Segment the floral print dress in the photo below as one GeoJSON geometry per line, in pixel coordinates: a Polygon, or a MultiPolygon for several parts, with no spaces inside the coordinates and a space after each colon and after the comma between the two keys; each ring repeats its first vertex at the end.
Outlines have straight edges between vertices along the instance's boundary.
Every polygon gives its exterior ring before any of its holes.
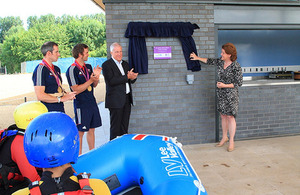
{"type": "Polygon", "coordinates": [[[243,80],[242,70],[240,64],[236,61],[232,62],[225,70],[224,67],[224,61],[220,59],[216,59],[208,58],[207,63],[209,65],[216,65],[217,69],[217,82],[221,82],[225,84],[233,84],[235,88],[217,88],[217,98],[218,100],[217,109],[221,114],[226,115],[230,115],[236,117],[238,111],[239,99],[238,87],[242,86],[243,80]]]}

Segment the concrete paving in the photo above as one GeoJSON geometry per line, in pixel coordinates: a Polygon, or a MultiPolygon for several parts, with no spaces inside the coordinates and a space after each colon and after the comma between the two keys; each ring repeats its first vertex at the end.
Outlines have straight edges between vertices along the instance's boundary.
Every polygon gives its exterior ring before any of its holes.
{"type": "MultiPolygon", "coordinates": [[[[110,137],[110,123],[109,110],[105,108],[105,104],[104,102],[100,102],[98,105],[102,122],[102,126],[99,127],[95,129],[95,146],[96,148],[108,142],[110,137]]],[[[86,139],[86,133],[85,133],[83,138],[82,151],[84,153],[88,152],[89,151],[88,146],[86,139]]]]}
{"type": "MultiPolygon", "coordinates": [[[[295,136],[239,141],[235,142],[236,149],[232,152],[226,152],[227,145],[221,147],[215,147],[215,143],[190,145],[184,145],[183,149],[206,189],[208,194],[219,195],[225,195],[229,194],[244,195],[296,195],[300,194],[300,134],[295,136]]],[[[27,74],[1,76],[0,79],[1,82],[0,99],[33,91],[31,80],[31,75],[27,74]],[[6,89],[4,84],[11,78],[20,84],[18,88],[8,87],[6,89]],[[27,79],[29,81],[23,82],[27,79]]],[[[96,148],[109,141],[109,111],[104,108],[104,102],[100,102],[99,107],[103,125],[96,129],[96,148]]],[[[83,146],[83,152],[88,152],[88,146],[84,137],[83,146]]]]}
{"type": "Polygon", "coordinates": [[[187,156],[197,173],[206,189],[208,194],[212,194],[261,195],[295,195],[300,194],[300,136],[279,137],[274,138],[239,141],[235,141],[236,149],[232,152],[226,152],[227,146],[217,147],[213,144],[186,145],[183,148],[187,156]]]}
{"type": "Polygon", "coordinates": [[[34,89],[31,77],[32,77],[32,74],[12,74],[8,75],[0,75],[0,81],[1,85],[0,89],[0,100],[3,99],[28,93],[32,92],[35,90],[34,89]]]}
{"type": "MultiPolygon", "coordinates": [[[[238,195],[300,195],[300,135],[294,135],[296,136],[280,137],[262,139],[239,141],[235,141],[235,150],[232,152],[227,152],[228,143],[221,147],[215,147],[216,143],[189,145],[184,145],[183,149],[188,159],[197,173],[208,193],[215,195],[225,195],[229,194],[238,195]]],[[[109,141],[109,111],[104,108],[104,104],[102,101],[99,105],[103,126],[96,129],[96,146],[98,147],[109,141]]],[[[88,152],[87,144],[83,141],[83,152],[88,152]]]]}

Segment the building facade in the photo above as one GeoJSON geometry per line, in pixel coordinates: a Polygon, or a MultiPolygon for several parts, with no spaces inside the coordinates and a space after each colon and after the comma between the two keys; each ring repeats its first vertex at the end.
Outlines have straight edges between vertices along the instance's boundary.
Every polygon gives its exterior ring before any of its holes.
{"type": "MultiPolygon", "coordinates": [[[[139,74],[137,82],[133,85],[134,105],[130,121],[130,133],[156,134],[177,137],[180,142],[186,144],[191,144],[215,142],[219,138],[220,120],[216,109],[215,76],[216,78],[215,67],[202,64],[201,71],[193,72],[187,69],[181,43],[178,37],[145,37],[148,56],[148,74],[139,74]],[[155,46],[167,46],[172,48],[172,59],[154,59],[154,50],[155,46]],[[193,75],[194,79],[193,85],[187,82],[187,75],[193,75]]],[[[195,42],[198,53],[201,57],[209,57],[214,58],[220,56],[219,52],[220,46],[218,33],[222,30],[276,30],[289,29],[300,30],[300,5],[298,0],[282,1],[266,1],[262,3],[242,1],[166,1],[162,2],[153,0],[135,1],[113,0],[104,0],[106,19],[106,38],[108,47],[112,42],[119,42],[123,47],[123,56],[126,61],[128,54],[129,39],[124,36],[129,22],[188,22],[199,25],[200,29],[195,29],[192,36],[195,42]]],[[[299,97],[293,92],[299,90],[300,84],[258,86],[246,85],[240,88],[240,109],[237,119],[237,128],[236,139],[244,139],[283,135],[300,134],[299,124],[300,118],[299,112],[300,104],[299,97]],[[287,95],[278,101],[271,92],[287,95]]]]}

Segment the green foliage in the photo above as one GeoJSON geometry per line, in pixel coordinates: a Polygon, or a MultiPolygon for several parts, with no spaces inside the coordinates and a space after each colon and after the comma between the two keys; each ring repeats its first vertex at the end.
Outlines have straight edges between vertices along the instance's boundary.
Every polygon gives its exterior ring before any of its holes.
{"type": "Polygon", "coordinates": [[[37,16],[32,16],[28,17],[27,21],[28,27],[28,29],[32,28],[37,25],[42,24],[56,24],[56,19],[54,15],[50,14],[46,15],[42,15],[39,19],[37,16]]]}
{"type": "Polygon", "coordinates": [[[23,28],[17,27],[13,27],[7,32],[8,36],[6,36],[7,39],[5,40],[1,46],[1,53],[0,58],[2,65],[2,66],[6,66],[9,73],[20,72],[20,64],[22,61],[23,56],[19,46],[20,45],[22,44],[22,40],[26,32],[23,28]]]}
{"type": "Polygon", "coordinates": [[[88,45],[89,46],[90,54],[91,57],[102,57],[106,56],[106,45],[105,30],[105,26],[101,23],[94,19],[86,18],[85,18],[81,20],[75,20],[71,21],[66,25],[67,29],[71,36],[70,43],[73,46],[78,43],[84,43],[88,45]]]}
{"type": "Polygon", "coordinates": [[[56,22],[61,24],[64,25],[68,24],[70,21],[78,19],[73,16],[65,15],[61,16],[63,17],[58,17],[56,20],[56,22]]]}
{"type": "Polygon", "coordinates": [[[51,40],[52,41],[58,43],[59,47],[59,50],[62,58],[66,57],[70,57],[70,48],[68,45],[68,41],[70,38],[64,26],[60,24],[42,23],[37,23],[36,25],[28,30],[23,40],[22,50],[24,57],[24,61],[29,61],[33,60],[42,59],[43,57],[40,50],[41,45],[46,42],[51,40]]]}
{"type": "MultiPolygon", "coordinates": [[[[50,14],[39,17],[35,16],[31,16],[27,19],[28,29],[27,31],[22,27],[22,23],[13,23],[14,25],[10,26],[9,30],[6,30],[4,37],[3,44],[0,44],[0,59],[2,66],[6,66],[9,73],[20,72],[20,66],[21,62],[42,59],[43,57],[40,51],[40,48],[42,44],[48,41],[53,41],[59,44],[59,50],[62,58],[71,57],[71,51],[74,45],[78,43],[86,43],[89,47],[91,57],[106,57],[105,17],[104,14],[87,15],[81,17],[64,15],[56,18],[54,15],[50,14]]],[[[8,25],[4,26],[0,25],[0,29],[7,28],[8,25]]]]}
{"type": "Polygon", "coordinates": [[[11,27],[20,26],[24,25],[23,24],[22,19],[21,21],[20,17],[15,17],[9,16],[11,17],[0,18],[0,43],[3,43],[3,41],[7,32],[8,32],[11,27]]]}

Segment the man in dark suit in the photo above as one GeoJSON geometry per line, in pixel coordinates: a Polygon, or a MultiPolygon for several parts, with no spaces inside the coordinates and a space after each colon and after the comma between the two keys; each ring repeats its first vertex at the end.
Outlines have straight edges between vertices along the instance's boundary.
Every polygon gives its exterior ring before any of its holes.
{"type": "Polygon", "coordinates": [[[135,83],[138,73],[133,73],[133,69],[129,70],[129,64],[125,61],[122,60],[122,46],[118,43],[114,42],[110,47],[111,58],[104,62],[102,66],[102,70],[106,85],[106,90],[105,107],[109,109],[110,113],[110,140],[122,135],[128,133],[129,120],[131,111],[131,106],[133,102],[131,83],[135,83]]]}

